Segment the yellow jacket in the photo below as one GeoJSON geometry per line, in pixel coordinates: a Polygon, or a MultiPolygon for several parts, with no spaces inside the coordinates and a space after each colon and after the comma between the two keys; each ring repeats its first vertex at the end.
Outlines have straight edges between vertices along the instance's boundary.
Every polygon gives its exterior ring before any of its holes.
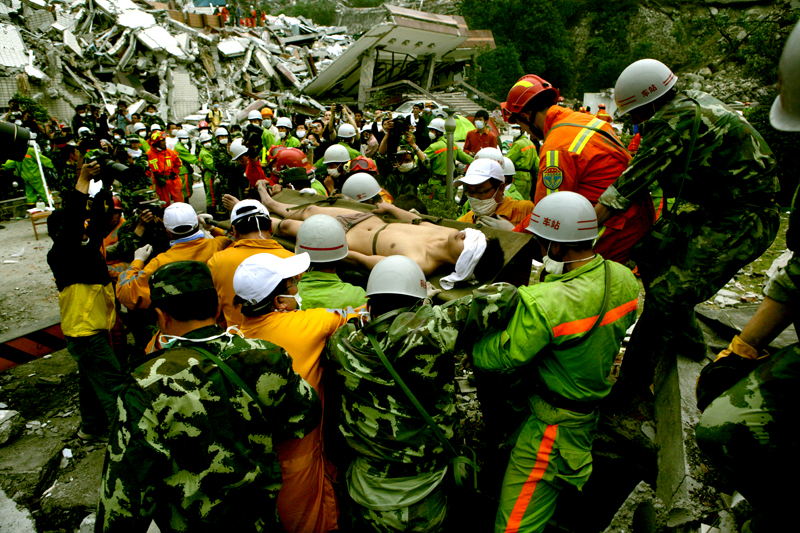
{"type": "MultiPolygon", "coordinates": [[[[503,202],[497,208],[494,214],[507,220],[516,225],[520,224],[526,217],[532,213],[534,206],[533,202],[525,200],[514,200],[506,196],[503,202]]],[[[458,218],[458,221],[472,223],[476,223],[475,215],[471,209],[467,213],[458,218]]]]}
{"type": "Polygon", "coordinates": [[[187,242],[176,243],[168,250],[151,259],[146,267],[141,260],[135,260],[131,263],[129,268],[120,275],[116,291],[117,297],[121,303],[130,309],[148,308],[150,304],[150,295],[148,281],[151,274],[160,267],[173,262],[185,260],[207,262],[215,253],[228,247],[232,241],[227,237],[219,236],[211,239],[201,237],[187,242]]]}
{"type": "Polygon", "coordinates": [[[241,313],[233,304],[235,293],[233,286],[233,277],[236,270],[241,263],[250,256],[262,253],[270,253],[281,258],[291,257],[295,254],[285,249],[273,239],[243,239],[235,242],[229,247],[222,251],[216,253],[208,262],[208,266],[211,272],[215,288],[218,294],[222,313],[228,326],[237,325],[242,325],[243,317],[241,313]]]}
{"type": "Polygon", "coordinates": [[[114,290],[113,283],[92,285],[76,283],[66,287],[59,295],[59,305],[61,317],[61,327],[65,336],[76,337],[87,337],[102,331],[110,331],[116,320],[114,290]]]}

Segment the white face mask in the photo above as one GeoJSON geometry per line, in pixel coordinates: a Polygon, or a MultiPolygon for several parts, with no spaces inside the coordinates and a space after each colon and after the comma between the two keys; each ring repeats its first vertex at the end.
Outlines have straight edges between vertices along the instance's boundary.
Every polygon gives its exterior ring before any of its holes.
{"type": "Polygon", "coordinates": [[[476,120],[474,124],[477,129],[482,129],[485,125],[485,123],[484,122],[480,120],[476,120]]]}
{"type": "Polygon", "coordinates": [[[304,130],[297,130],[296,133],[297,137],[301,139],[305,137],[306,133],[306,131],[304,130]]]}
{"type": "Polygon", "coordinates": [[[121,139],[121,136],[119,135],[114,135],[114,139],[117,140],[121,139]]]}
{"type": "Polygon", "coordinates": [[[218,140],[219,143],[223,145],[227,145],[228,143],[228,138],[226,137],[219,137],[218,140]]]}
{"type": "Polygon", "coordinates": [[[434,141],[435,141],[437,137],[435,132],[431,131],[429,131],[429,138],[434,141]]]}
{"type": "Polygon", "coordinates": [[[136,150],[126,149],[127,153],[133,158],[135,159],[141,156],[142,155],[142,151],[140,150],[136,150]]]}
{"type": "Polygon", "coordinates": [[[521,129],[517,128],[512,128],[511,131],[511,135],[516,138],[517,137],[521,134],[521,129]]]}
{"type": "Polygon", "coordinates": [[[286,138],[287,134],[287,132],[283,131],[279,131],[279,138],[283,139],[286,138]]]}
{"type": "Polygon", "coordinates": [[[278,297],[291,298],[295,299],[297,306],[296,305],[296,310],[301,310],[302,304],[302,297],[298,294],[293,295],[287,294],[283,294],[278,297]]]}
{"type": "Polygon", "coordinates": [[[272,125],[272,120],[270,119],[264,119],[263,122],[264,128],[270,128],[272,125]]]}
{"type": "Polygon", "coordinates": [[[485,199],[480,199],[467,195],[470,204],[470,208],[476,216],[489,216],[495,213],[498,205],[494,198],[494,194],[491,198],[485,199]]]}
{"type": "Polygon", "coordinates": [[[334,169],[328,169],[327,172],[329,176],[334,177],[334,178],[339,177],[340,174],[337,168],[332,168],[334,169]]]}
{"type": "Polygon", "coordinates": [[[184,146],[188,146],[190,142],[190,140],[188,139],[180,139],[180,141],[184,146]]]}
{"type": "Polygon", "coordinates": [[[414,165],[414,163],[413,162],[409,162],[398,166],[397,168],[401,173],[405,173],[413,169],[414,165]]]}
{"type": "MultiPolygon", "coordinates": [[[[550,244],[548,244],[547,252],[543,258],[543,264],[545,269],[548,274],[555,275],[561,275],[563,271],[566,264],[583,261],[586,259],[580,259],[569,261],[564,262],[553,260],[549,255],[550,244]]],[[[593,259],[596,255],[595,256],[589,259],[593,259]]]]}

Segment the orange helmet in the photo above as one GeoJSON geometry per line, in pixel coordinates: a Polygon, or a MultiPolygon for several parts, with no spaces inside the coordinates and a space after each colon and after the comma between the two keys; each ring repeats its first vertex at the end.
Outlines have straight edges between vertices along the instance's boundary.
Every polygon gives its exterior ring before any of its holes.
{"type": "Polygon", "coordinates": [[[345,173],[366,172],[374,177],[378,175],[378,169],[375,161],[364,156],[359,156],[356,158],[351,160],[344,164],[344,169],[345,173]]]}
{"type": "Polygon", "coordinates": [[[261,112],[262,117],[272,116],[274,115],[273,110],[268,107],[266,107],[262,109],[261,112]]]}
{"type": "Polygon", "coordinates": [[[509,114],[507,122],[512,123],[517,123],[513,115],[521,112],[524,107],[535,97],[540,94],[545,93],[552,94],[553,103],[555,104],[559,95],[559,91],[548,82],[540,77],[532,74],[527,74],[520,78],[510,90],[507,97],[507,101],[504,104],[504,108],[509,114]]]}
{"type": "Polygon", "coordinates": [[[165,137],[164,132],[160,130],[156,130],[151,133],[150,138],[151,142],[157,142],[162,140],[166,138],[165,137]]]}
{"type": "Polygon", "coordinates": [[[311,170],[312,166],[304,152],[296,148],[284,148],[278,152],[274,160],[273,173],[280,173],[282,169],[301,167],[311,170]]]}
{"type": "Polygon", "coordinates": [[[599,109],[605,109],[606,107],[606,105],[604,103],[600,103],[598,106],[599,109]]]}

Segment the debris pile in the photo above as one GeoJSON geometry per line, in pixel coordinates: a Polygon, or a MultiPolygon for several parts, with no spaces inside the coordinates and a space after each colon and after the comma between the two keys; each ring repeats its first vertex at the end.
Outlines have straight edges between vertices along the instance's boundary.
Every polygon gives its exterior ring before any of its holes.
{"type": "Polygon", "coordinates": [[[212,13],[212,8],[196,8],[191,0],[173,0],[168,4],[136,0],[78,0],[58,2],[39,0],[0,0],[0,101],[7,102],[16,91],[33,97],[64,122],[72,117],[76,104],[101,101],[111,113],[118,98],[133,101],[128,112],[140,112],[150,102],[164,120],[181,121],[206,111],[205,104],[213,99],[228,103],[228,109],[238,110],[246,99],[277,99],[278,105],[290,105],[315,113],[324,108],[313,99],[299,95],[305,85],[346,50],[354,41],[345,27],[319,27],[303,17],[264,16],[260,26],[231,26],[231,21],[212,13]]]}

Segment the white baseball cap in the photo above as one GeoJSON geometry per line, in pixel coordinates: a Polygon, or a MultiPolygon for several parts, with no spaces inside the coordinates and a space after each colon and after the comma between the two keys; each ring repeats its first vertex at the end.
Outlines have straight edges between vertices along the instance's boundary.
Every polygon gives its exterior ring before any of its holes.
{"type": "Polygon", "coordinates": [[[251,304],[257,304],[270,295],[282,281],[304,272],[310,267],[310,257],[308,252],[285,258],[281,258],[269,253],[261,253],[249,257],[242,262],[236,270],[233,279],[233,285],[236,295],[251,304]]]}
{"type": "Polygon", "coordinates": [[[494,179],[504,183],[505,179],[501,165],[493,159],[484,158],[475,160],[469,166],[465,176],[454,182],[455,184],[474,185],[478,185],[490,179],[494,179]]]}
{"type": "Polygon", "coordinates": [[[258,214],[270,218],[269,212],[263,204],[257,200],[251,199],[247,199],[237,203],[232,210],[231,215],[230,222],[233,226],[239,220],[247,216],[258,214]]]}
{"type": "Polygon", "coordinates": [[[165,209],[163,219],[165,228],[171,233],[184,234],[196,229],[199,225],[198,216],[194,209],[190,204],[180,202],[172,204],[165,209]]]}

